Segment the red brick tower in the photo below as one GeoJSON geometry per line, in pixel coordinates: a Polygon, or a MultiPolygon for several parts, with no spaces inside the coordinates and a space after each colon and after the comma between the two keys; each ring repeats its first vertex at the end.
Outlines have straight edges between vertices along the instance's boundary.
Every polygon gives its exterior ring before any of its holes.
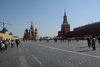
{"type": "Polygon", "coordinates": [[[68,24],[66,13],[64,10],[64,15],[63,20],[64,18],[63,24],[61,26],[61,31],[58,31],[58,37],[60,37],[64,38],[66,36],[67,32],[70,32],[70,24],[68,24]]]}

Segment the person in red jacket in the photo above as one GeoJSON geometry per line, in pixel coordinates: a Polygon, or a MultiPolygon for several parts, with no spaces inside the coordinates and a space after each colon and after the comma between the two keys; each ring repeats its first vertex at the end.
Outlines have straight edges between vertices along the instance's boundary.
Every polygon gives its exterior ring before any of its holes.
{"type": "Polygon", "coordinates": [[[72,39],[74,43],[75,38],[73,37],[72,39]]]}
{"type": "Polygon", "coordinates": [[[89,47],[91,47],[91,38],[88,36],[87,40],[88,46],[89,47]]]}

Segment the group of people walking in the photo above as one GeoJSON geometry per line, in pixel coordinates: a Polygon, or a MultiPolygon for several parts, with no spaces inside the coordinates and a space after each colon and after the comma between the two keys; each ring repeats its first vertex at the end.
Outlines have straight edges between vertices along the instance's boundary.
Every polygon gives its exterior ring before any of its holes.
{"type": "Polygon", "coordinates": [[[8,39],[10,40],[6,39],[8,40],[0,40],[0,51],[3,52],[5,51],[3,50],[7,50],[7,47],[11,45],[12,49],[14,47],[12,46],[16,43],[17,48],[20,42],[18,41],[20,40],[12,40],[8,39]]]}
{"type": "MultiPolygon", "coordinates": [[[[92,38],[89,37],[89,35],[87,39],[88,47],[91,47],[92,45],[93,50],[96,50],[95,44],[96,42],[97,39],[99,44],[100,42],[100,37],[99,35],[96,39],[95,36],[92,36],[92,38]]],[[[99,45],[100,47],[100,44],[99,45]]]]}

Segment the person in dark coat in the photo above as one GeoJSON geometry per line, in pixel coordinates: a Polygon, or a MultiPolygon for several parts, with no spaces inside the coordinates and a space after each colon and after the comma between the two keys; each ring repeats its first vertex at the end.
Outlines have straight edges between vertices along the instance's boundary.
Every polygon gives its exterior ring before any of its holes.
{"type": "Polygon", "coordinates": [[[19,43],[18,38],[16,41],[16,45],[18,48],[19,43]]]}
{"type": "Polygon", "coordinates": [[[5,50],[7,50],[8,43],[6,39],[4,42],[5,46],[5,50]]]}
{"type": "Polygon", "coordinates": [[[76,40],[77,43],[79,41],[79,37],[77,37],[76,40]]]}
{"type": "Polygon", "coordinates": [[[87,40],[88,46],[89,47],[91,47],[91,38],[88,36],[87,40]]]}
{"type": "Polygon", "coordinates": [[[92,36],[92,46],[93,50],[96,50],[95,45],[96,40],[94,36],[92,36]]]}
{"type": "Polygon", "coordinates": [[[11,43],[13,49],[14,41],[15,40],[11,40],[11,43]]]}
{"type": "Polygon", "coordinates": [[[2,40],[0,40],[0,50],[1,52],[1,48],[2,40]]]}

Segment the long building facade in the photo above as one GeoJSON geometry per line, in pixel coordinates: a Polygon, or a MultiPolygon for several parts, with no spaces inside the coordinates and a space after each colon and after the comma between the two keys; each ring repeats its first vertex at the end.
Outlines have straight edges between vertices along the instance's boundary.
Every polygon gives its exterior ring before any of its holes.
{"type": "Polygon", "coordinates": [[[90,36],[95,35],[96,36],[100,35],[100,22],[96,22],[94,23],[93,23],[82,26],[76,28],[75,27],[73,31],[71,31],[66,34],[68,36],[72,36],[70,37],[75,36],[90,36]]]}
{"type": "Polygon", "coordinates": [[[8,30],[4,27],[0,32],[0,40],[8,40],[6,39],[15,40],[20,38],[16,36],[13,36],[13,34],[8,32],[8,30]]]}

